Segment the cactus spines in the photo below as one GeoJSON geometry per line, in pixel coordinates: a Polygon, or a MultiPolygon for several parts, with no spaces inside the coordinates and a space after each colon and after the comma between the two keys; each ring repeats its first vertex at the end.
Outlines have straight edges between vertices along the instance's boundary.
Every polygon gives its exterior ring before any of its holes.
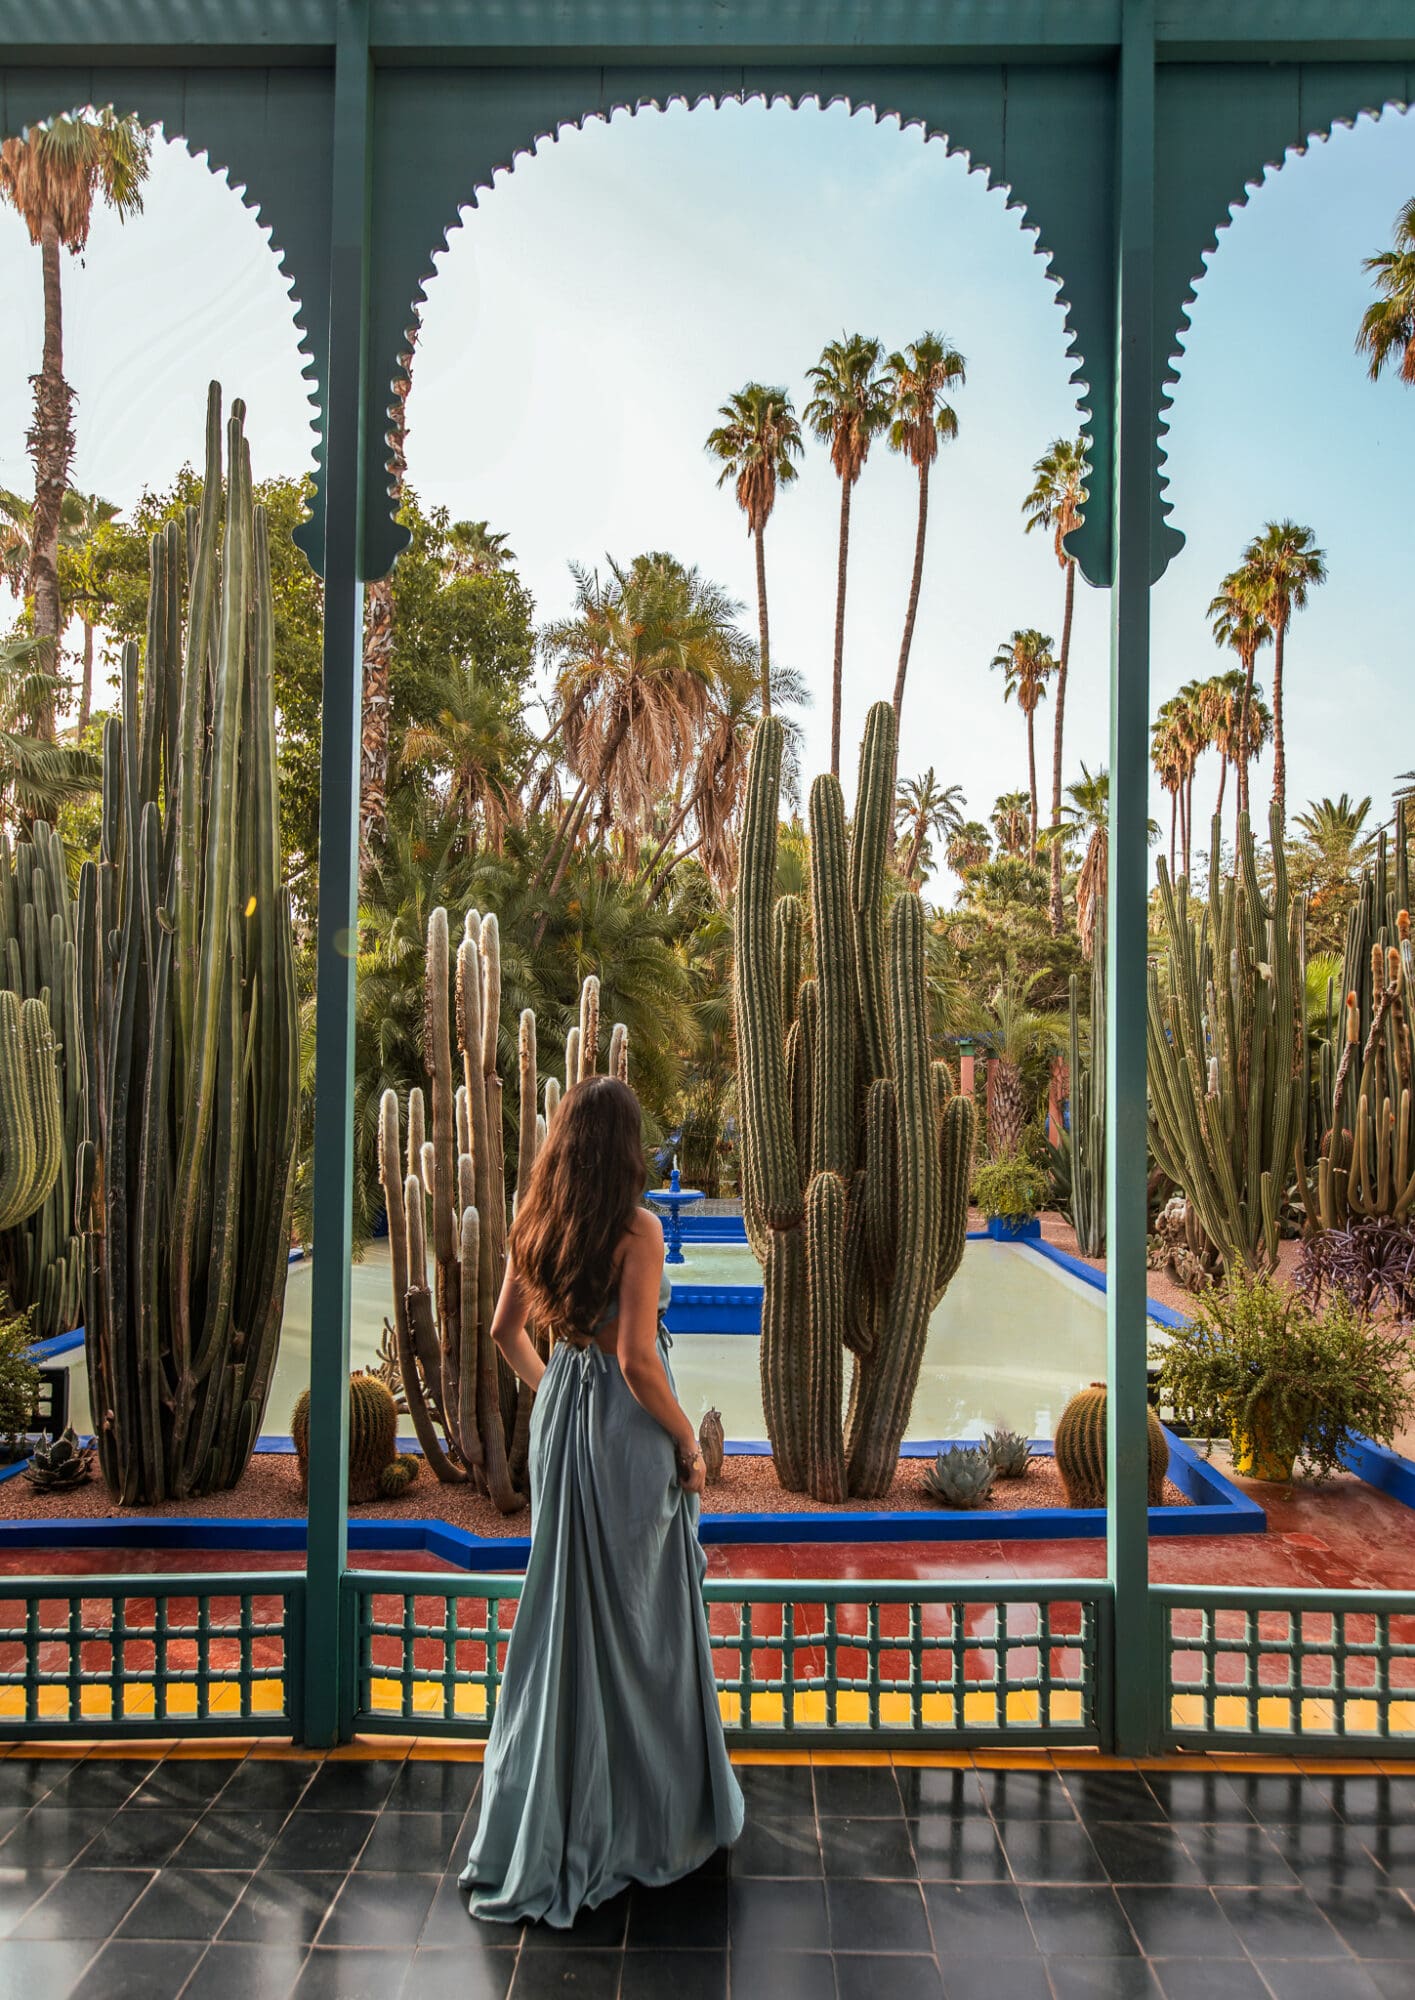
{"type": "Polygon", "coordinates": [[[900,897],[884,925],[884,883],[895,783],[893,711],[879,703],[867,719],[851,843],[837,781],[818,778],[810,796],[812,976],[800,977],[805,941],[799,904],[774,897],[782,727],[770,718],[758,725],[749,765],[736,913],[734,990],[742,1109],[743,1191],[747,1233],[763,1263],[762,1386],[766,1426],[781,1483],[822,1499],[881,1496],[892,1482],[921,1364],[929,1315],[962,1254],[973,1129],[973,1102],[952,1096],[931,1058],[926,1027],[923,924],[918,898],[900,897]],[[845,1440],[840,1439],[844,1348],[856,1355],[845,1440]]]}
{"type": "Polygon", "coordinates": [[[1221,823],[1214,821],[1206,916],[1195,916],[1185,879],[1172,884],[1163,859],[1157,865],[1166,939],[1162,965],[1151,960],[1148,977],[1147,1034],[1151,1147],[1159,1165],[1187,1196],[1207,1236],[1217,1246],[1228,1269],[1273,1270],[1277,1261],[1279,1203],[1297,1150],[1305,1153],[1302,1003],[1305,978],[1300,917],[1289,896],[1281,820],[1275,807],[1271,821],[1272,887],[1270,902],[1261,893],[1253,838],[1247,814],[1240,815],[1235,875],[1221,872],[1221,823]]]}
{"type": "Polygon", "coordinates": [[[579,1061],[577,1081],[596,1073],[599,1027],[599,980],[593,973],[585,978],[581,990],[578,1051],[579,1061]]]}
{"type": "Polygon", "coordinates": [[[985,1448],[958,1445],[938,1454],[926,1467],[923,1478],[923,1487],[928,1496],[950,1507],[966,1510],[981,1506],[988,1497],[997,1474],[997,1467],[985,1448]]]}
{"type": "Polygon", "coordinates": [[[628,1082],[628,1030],[624,1023],[616,1023],[612,1028],[607,1069],[610,1076],[619,1081],[628,1082]]]}
{"type": "Polygon", "coordinates": [[[1023,1478],[1031,1458],[1031,1445],[1026,1437],[1001,1426],[983,1436],[982,1447],[994,1466],[997,1477],[1006,1480],[1023,1478]]]}
{"type": "Polygon", "coordinates": [[[279,802],[274,719],[273,618],[264,509],[254,506],[242,404],[231,405],[223,483],[220,390],[213,384],[208,403],[207,455],[201,514],[188,510],[185,538],[173,521],[152,538],[147,650],[128,644],[122,658],[122,712],[105,727],[101,853],[81,874],[77,934],[85,1068],[85,1139],[79,1164],[86,1271],[86,1354],[100,1465],[122,1504],[195,1496],[236,1483],[258,1435],[280,1335],[289,1246],[299,1102],[298,1026],[289,897],[280,877],[279,802]],[[185,621],[181,605],[183,560],[189,571],[185,621]]]}
{"type": "Polygon", "coordinates": [[[21,1000],[44,1005],[52,1029],[60,1113],[59,1143],[55,1173],[41,1201],[7,1223],[0,1234],[0,1288],[22,1310],[29,1310],[31,1336],[38,1341],[71,1330],[83,1321],[82,1247],[75,1225],[75,1169],[81,1134],[83,1086],[75,923],[62,841],[44,821],[34,823],[28,840],[12,845],[8,835],[0,834],[0,985],[21,1000]]]}
{"type": "Polygon", "coordinates": [[[581,1031],[578,1025],[571,1027],[566,1036],[565,1068],[566,1072],[565,1089],[569,1090],[579,1081],[581,1057],[581,1031]]]}
{"type": "Polygon", "coordinates": [[[719,1483],[723,1472],[725,1441],[721,1412],[713,1407],[705,1413],[699,1426],[699,1446],[703,1454],[707,1484],[719,1483]]]}
{"type": "MultiPolygon", "coordinates": [[[[355,1504],[400,1497],[418,1476],[419,1459],[397,1453],[397,1402],[388,1384],[371,1372],[356,1372],[350,1379],[348,1498],[355,1504]]],[[[291,1419],[291,1436],[295,1446],[301,1497],[307,1497],[310,1394],[306,1389],[297,1400],[291,1419]]]]}
{"type": "Polygon", "coordinates": [[[54,1038],[47,1006],[38,998],[20,1001],[12,991],[0,987],[0,1228],[8,1229],[29,1219],[47,1198],[59,1174],[63,1150],[63,1118],[54,1038]]]}
{"type": "MultiPolygon", "coordinates": [[[[428,920],[423,1051],[429,1075],[431,1138],[422,1091],[409,1092],[406,1135],[400,1136],[396,1093],[386,1092],[379,1111],[379,1162],[389,1226],[398,1365],[408,1409],[421,1449],[439,1480],[470,1481],[507,1514],[523,1507],[532,1399],[503,1363],[489,1332],[506,1262],[507,1198],[502,1131],[502,1082],[497,1069],[501,997],[499,930],[495,914],[467,911],[457,946],[454,990],[447,913],[438,908],[428,920]],[[434,1284],[427,1283],[427,1205],[431,1204],[434,1284]],[[453,1028],[462,1071],[454,1087],[453,1028]]],[[[519,1016],[517,1042],[517,1188],[526,1184],[562,1094],[556,1078],[544,1082],[544,1117],[538,1115],[538,1038],[535,1014],[526,1009],[519,1016]]],[[[617,1024],[611,1036],[611,1073],[627,1077],[627,1030],[617,1024]]],[[[576,1082],[581,1064],[581,1029],[577,1024],[567,1038],[567,1083],[576,1082]]],[[[582,1020],[598,1034],[598,992],[580,1000],[582,1020]]]]}
{"type": "MultiPolygon", "coordinates": [[[[1093,1383],[1070,1398],[1057,1422],[1054,1435],[1055,1464],[1065,1490],[1068,1506],[1075,1508],[1099,1508],[1107,1503],[1107,1391],[1103,1384],[1093,1383]]],[[[1147,1497],[1150,1507],[1162,1504],[1169,1457],[1168,1442],[1157,1414],[1152,1408],[1147,1411],[1148,1457],[1147,1497]]]]}

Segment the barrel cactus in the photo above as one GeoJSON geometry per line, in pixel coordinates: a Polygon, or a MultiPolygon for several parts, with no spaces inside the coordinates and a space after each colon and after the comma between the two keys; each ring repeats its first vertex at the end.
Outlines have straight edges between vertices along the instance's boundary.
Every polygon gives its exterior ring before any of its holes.
{"type": "Polygon", "coordinates": [[[924,976],[924,921],[918,897],[901,892],[885,917],[885,865],[893,824],[897,736],[891,708],[882,702],[870,710],[862,748],[853,838],[847,836],[841,787],[833,776],[817,777],[810,794],[810,940],[815,972],[804,979],[807,916],[797,899],[775,894],[783,725],[768,717],[756,729],[749,765],[735,919],[734,979],[745,1223],[763,1271],[761,1374],[766,1428],[780,1482],[825,1502],[882,1496],[893,1480],[922,1362],[928,1320],[963,1256],[974,1127],[973,1102],[954,1094],[949,1070],[930,1056],[924,976]],[[846,1351],[853,1357],[848,1416],[844,1416],[846,1351]]]}
{"type": "Polygon", "coordinates": [[[936,1455],[924,1472],[923,1487],[929,1497],[951,1508],[968,1509],[982,1506],[989,1496],[997,1473],[995,1464],[985,1447],[954,1446],[936,1455]]]}
{"type": "Polygon", "coordinates": [[[52,1028],[60,1111],[60,1141],[53,1177],[43,1198],[24,1218],[0,1222],[0,1285],[17,1306],[29,1311],[33,1339],[47,1339],[77,1327],[83,1320],[82,1257],[74,1204],[74,1167],[81,1133],[83,1076],[79,1018],[75,921],[63,844],[46,822],[35,822],[28,840],[12,844],[7,835],[0,835],[0,985],[21,1000],[43,1004],[52,1028]]]}
{"type": "MultiPolygon", "coordinates": [[[[1094,1383],[1069,1399],[1056,1425],[1054,1437],[1055,1462],[1070,1508],[1097,1508],[1105,1506],[1107,1497],[1107,1392],[1104,1384],[1094,1383]]],[[[1169,1458],[1168,1442],[1158,1416],[1152,1408],[1147,1411],[1148,1455],[1148,1505],[1155,1506],[1162,1503],[1169,1458]]]]}
{"type": "MultiPolygon", "coordinates": [[[[397,1362],[402,1391],[422,1452],[440,1481],[470,1481],[507,1514],[523,1508],[533,1394],[506,1368],[489,1333],[505,1269],[508,1218],[503,1149],[503,1089],[497,1066],[501,1005],[500,929],[495,914],[468,910],[453,962],[447,911],[438,907],[429,919],[426,957],[424,1051],[429,1091],[410,1091],[405,1130],[396,1091],[385,1091],[380,1105],[379,1168],[388,1220],[397,1362]],[[428,1274],[429,1206],[433,1275],[428,1274]],[[460,1062],[460,1081],[454,1081],[454,1045],[460,1062]]],[[[561,1086],[553,1076],[544,1086],[544,1114],[538,1113],[539,1077],[536,1015],[528,1008],[519,1015],[517,1186],[526,1185],[560,1098],[561,1086]]],[[[568,1034],[566,1088],[596,1071],[599,1052],[599,980],[592,975],[583,981],[578,1022],[568,1034]]],[[[628,1030],[616,1023],[610,1037],[608,1072],[628,1080],[628,1030]]]]}
{"type": "Polygon", "coordinates": [[[223,434],[220,388],[211,385],[202,504],[152,537],[147,645],[123,649],[121,712],[106,723],[100,855],[80,875],[77,934],[85,1079],[84,1134],[77,1165],[77,1205],[84,1237],[87,1370],[101,1469],[122,1504],[163,1502],[233,1486],[259,1435],[279,1342],[288,1263],[299,1103],[299,1058],[293,937],[281,856],[273,687],[274,620],[264,508],[254,505],[243,405],[234,402],[223,434]]]}
{"type": "MultiPolygon", "coordinates": [[[[351,1504],[399,1498],[417,1478],[420,1462],[416,1456],[397,1453],[397,1412],[395,1400],[386,1383],[370,1372],[357,1372],[350,1379],[348,1495],[351,1504]]],[[[297,1456],[301,1496],[307,1495],[310,1393],[307,1389],[298,1398],[291,1417],[291,1434],[297,1456]]]]}

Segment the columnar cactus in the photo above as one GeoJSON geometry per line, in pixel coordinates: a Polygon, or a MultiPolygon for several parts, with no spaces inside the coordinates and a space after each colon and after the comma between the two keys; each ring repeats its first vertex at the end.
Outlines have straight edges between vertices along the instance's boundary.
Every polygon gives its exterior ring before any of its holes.
{"type": "MultiPolygon", "coordinates": [[[[442,1482],[471,1482],[507,1514],[524,1507],[532,1396],[501,1360],[489,1332],[505,1269],[507,1225],[501,1081],[497,1070],[501,985],[499,926],[495,914],[467,911],[456,956],[454,999],[447,911],[439,907],[429,919],[425,987],[424,1057],[429,1080],[432,1136],[426,1139],[426,1102],[421,1089],[410,1092],[405,1146],[396,1091],[385,1091],[380,1106],[379,1163],[389,1228],[395,1335],[400,1376],[414,1430],[428,1464],[442,1482]],[[427,1282],[428,1203],[432,1221],[433,1284],[427,1282]],[[453,1029],[462,1078],[454,1083],[453,1029]]],[[[526,1185],[560,1100],[560,1085],[553,1076],[544,1084],[544,1115],[538,1114],[537,1025],[530,1008],[519,1015],[517,1188],[526,1185]]],[[[583,983],[579,1022],[567,1036],[566,1089],[595,1071],[599,1036],[599,982],[592,974],[583,983]]],[[[616,1023],[609,1043],[608,1072],[627,1081],[628,1034],[616,1023]]]]}
{"type": "Polygon", "coordinates": [[[862,751],[853,839],[847,836],[839,781],[819,776],[810,793],[812,975],[802,978],[806,924],[799,902],[775,896],[783,726],[773,718],[759,723],[751,751],[736,906],[734,983],[746,1227],[763,1267],[761,1370],[765,1423],[781,1483],[826,1502],[883,1495],[893,1479],[922,1363],[928,1320],[962,1258],[974,1127],[972,1100],[956,1096],[945,1065],[931,1061],[925,1005],[923,919],[918,897],[899,893],[885,922],[885,871],[895,786],[896,740],[892,709],[882,702],[870,710],[862,751]],[[844,1408],[845,1350],[854,1356],[847,1417],[844,1408]]]}
{"type": "Polygon", "coordinates": [[[1157,864],[1165,929],[1163,969],[1152,959],[1148,977],[1148,1069],[1151,1148],[1159,1165],[1183,1192],[1228,1269],[1271,1270],[1277,1266],[1280,1209],[1303,1138],[1306,1109],[1303,1006],[1305,971],[1301,918],[1289,895],[1280,816],[1274,811],[1271,825],[1272,888],[1267,900],[1260,889],[1255,847],[1247,815],[1240,815],[1235,875],[1221,872],[1221,826],[1215,817],[1206,912],[1196,916],[1184,878],[1172,885],[1164,860],[1157,864]]]}
{"type": "Polygon", "coordinates": [[[12,846],[8,836],[0,835],[0,985],[22,1000],[43,1002],[52,1027],[61,1111],[61,1141],[54,1176],[45,1197],[25,1220],[6,1226],[0,1238],[0,1284],[18,1308],[29,1309],[32,1337],[44,1340],[77,1327],[83,1320],[81,1246],[74,1215],[74,1166],[80,1137],[83,1099],[74,914],[62,842],[47,824],[36,821],[29,840],[12,846]]]}
{"type": "Polygon", "coordinates": [[[1411,997],[1415,966],[1410,933],[1407,838],[1404,806],[1398,807],[1392,868],[1384,833],[1349,914],[1340,1004],[1329,1005],[1328,1035],[1317,1062],[1315,1158],[1297,1155],[1298,1183],[1309,1229],[1345,1227],[1355,1218],[1377,1216],[1404,1222],[1415,1212],[1415,1134],[1412,1130],[1412,1071],[1415,1067],[1415,1028],[1411,997]]]}
{"type": "MultiPolygon", "coordinates": [[[[37,998],[20,1001],[12,991],[0,989],[0,1229],[13,1229],[35,1215],[49,1197],[59,1175],[63,1150],[63,1119],[56,1064],[55,1044],[46,1003],[37,998]]],[[[12,1298],[11,1303],[24,1307],[26,1301],[12,1298]]]]}
{"type": "Polygon", "coordinates": [[[288,1261],[299,1100],[299,1059],[293,939],[281,858],[273,689],[273,614],[264,510],[254,505],[242,404],[232,403],[223,483],[221,391],[213,384],[209,399],[202,507],[153,536],[147,644],[122,655],[122,712],[106,724],[100,857],[82,872],[77,903],[85,1097],[76,1200],[84,1239],[88,1376],[102,1472],[124,1505],[197,1495],[235,1484],[258,1437],[279,1341],[288,1261]]]}
{"type": "Polygon", "coordinates": [[[1102,1256],[1106,1240],[1105,1176],[1106,1146],[1106,1003],[1104,938],[1097,937],[1091,964],[1090,1046],[1086,1058],[1082,1056],[1078,1003],[1078,976],[1073,972],[1069,985],[1069,1062],[1070,1096],[1069,1130],[1062,1136],[1071,1189],[1071,1216],[1082,1256],[1102,1256]]]}

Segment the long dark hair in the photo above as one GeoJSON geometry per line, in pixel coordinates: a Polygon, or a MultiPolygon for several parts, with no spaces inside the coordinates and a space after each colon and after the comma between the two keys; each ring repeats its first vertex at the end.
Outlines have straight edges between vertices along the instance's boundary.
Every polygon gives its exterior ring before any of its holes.
{"type": "Polygon", "coordinates": [[[530,1318],[549,1335],[589,1335],[602,1315],[615,1281],[614,1254],[643,1195],[648,1179],[638,1099],[626,1083],[597,1074],[573,1086],[561,1100],[526,1190],[520,1194],[508,1246],[527,1298],[530,1318]]]}

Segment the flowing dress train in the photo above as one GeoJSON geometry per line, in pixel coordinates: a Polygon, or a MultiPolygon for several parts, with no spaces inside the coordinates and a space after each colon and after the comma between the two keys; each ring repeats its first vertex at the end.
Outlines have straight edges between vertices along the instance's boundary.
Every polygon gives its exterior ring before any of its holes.
{"type": "MultiPolygon", "coordinates": [[[[741,1832],[744,1802],[725,1750],[701,1590],[707,1564],[697,1538],[698,1498],[682,1491],[671,1438],[631,1394],[616,1359],[598,1346],[559,1342],[552,1353],[534,1404],[530,1445],[532,1541],[485,1758],[479,1825],[460,1884],[471,1891],[470,1914],[499,1921],[538,1920],[564,1927],[632,1882],[658,1886],[690,1872],[741,1832]]],[[[658,1350],[670,1382],[668,1336],[660,1321],[658,1350]]]]}

